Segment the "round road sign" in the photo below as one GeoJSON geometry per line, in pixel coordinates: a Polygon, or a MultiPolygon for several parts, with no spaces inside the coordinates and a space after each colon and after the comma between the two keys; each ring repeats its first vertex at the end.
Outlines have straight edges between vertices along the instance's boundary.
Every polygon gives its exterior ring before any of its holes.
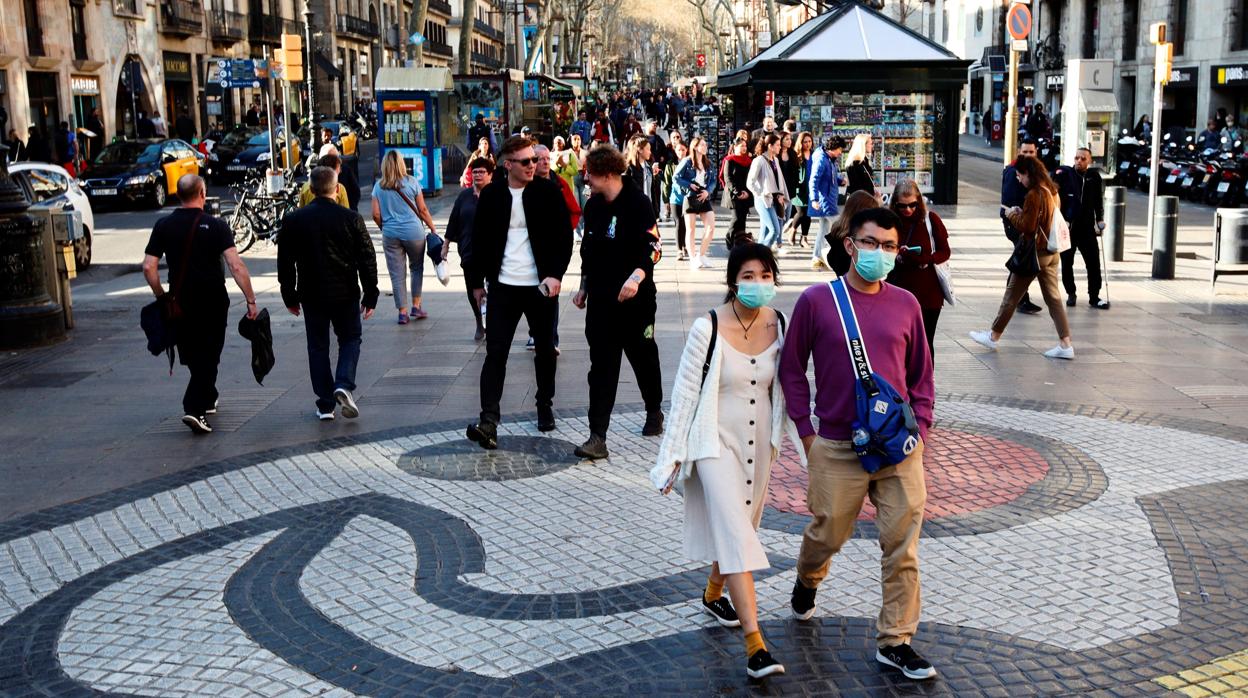
{"type": "Polygon", "coordinates": [[[1032,26],[1032,17],[1027,5],[1015,4],[1010,7],[1007,16],[1007,29],[1012,38],[1019,40],[1026,39],[1032,26]]]}

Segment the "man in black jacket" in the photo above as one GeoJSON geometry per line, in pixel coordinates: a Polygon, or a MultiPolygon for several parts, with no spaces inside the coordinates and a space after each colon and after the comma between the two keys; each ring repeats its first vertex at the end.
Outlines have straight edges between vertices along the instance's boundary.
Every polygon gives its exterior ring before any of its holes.
{"type": "Polygon", "coordinates": [[[461,191],[455,202],[445,230],[447,242],[456,243],[466,284],[468,299],[474,315],[476,326],[474,340],[480,342],[485,338],[486,332],[482,308],[474,289],[484,288],[484,276],[473,260],[472,241],[472,231],[480,193],[489,181],[494,169],[493,161],[478,156],[469,162],[468,166],[472,179],[472,186],[461,191]]]}
{"type": "MultiPolygon", "coordinates": [[[[527,318],[535,343],[534,361],[538,386],[536,397],[539,431],[552,431],[555,427],[553,404],[557,358],[553,337],[561,282],[571,259],[573,240],[569,214],[560,189],[548,179],[535,178],[537,159],[531,138],[516,135],[503,142],[498,161],[505,170],[505,176],[498,176],[480,192],[471,241],[473,261],[489,283],[487,352],[480,379],[481,411],[479,422],[468,427],[466,436],[486,449],[497,449],[497,429],[508,354],[520,316],[527,318]]],[[[485,296],[485,288],[473,288],[478,301],[485,296]]]]}
{"type": "Polygon", "coordinates": [[[316,397],[317,417],[323,421],[334,420],[335,404],[341,406],[343,416],[352,420],[360,414],[353,396],[362,335],[361,318],[371,319],[379,296],[375,251],[363,219],[358,212],[341,207],[336,203],[337,179],[335,171],[327,167],[315,167],[310,176],[311,191],[317,196],[312,203],[284,217],[279,235],[278,268],[280,289],[284,304],[293,315],[304,315],[307,339],[311,380],[316,397]],[[329,362],[329,329],[332,324],[339,348],[336,372],[331,374],[329,362]]]}
{"type": "Polygon", "coordinates": [[[1091,152],[1086,148],[1080,148],[1076,151],[1073,171],[1069,169],[1066,179],[1073,204],[1070,222],[1072,247],[1061,254],[1062,278],[1067,295],[1067,306],[1074,306],[1076,302],[1076,289],[1073,266],[1076,249],[1081,253],[1088,275],[1089,305],[1099,309],[1109,309],[1110,302],[1099,298],[1102,281],[1102,277],[1098,239],[1105,226],[1103,219],[1104,186],[1099,172],[1091,166],[1091,152]]]}
{"type": "Polygon", "coordinates": [[[585,232],[581,247],[582,269],[581,287],[572,300],[578,309],[588,307],[585,331],[590,350],[590,372],[589,438],[574,452],[581,458],[607,458],[606,435],[618,388],[622,353],[631,363],[648,412],[642,433],[649,437],[663,433],[661,369],[654,334],[657,295],[653,277],[654,266],[662,256],[656,218],[645,195],[621,176],[626,168],[623,156],[611,146],[593,148],[586,158],[586,178],[593,192],[585,208],[585,232]]]}

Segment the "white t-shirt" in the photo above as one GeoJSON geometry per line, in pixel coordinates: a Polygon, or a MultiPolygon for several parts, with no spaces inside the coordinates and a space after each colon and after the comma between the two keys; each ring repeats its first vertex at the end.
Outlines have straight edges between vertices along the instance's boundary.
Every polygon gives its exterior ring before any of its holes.
{"type": "Polygon", "coordinates": [[[512,286],[524,286],[537,287],[540,282],[530,240],[522,199],[524,188],[509,187],[512,198],[509,227],[502,263],[498,279],[500,283],[512,286]]]}

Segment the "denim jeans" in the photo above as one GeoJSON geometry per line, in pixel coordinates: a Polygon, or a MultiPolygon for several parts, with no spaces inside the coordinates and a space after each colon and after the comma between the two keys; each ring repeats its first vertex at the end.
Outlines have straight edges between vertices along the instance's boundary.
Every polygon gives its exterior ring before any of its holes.
{"type": "Polygon", "coordinates": [[[360,305],[358,298],[314,305],[303,303],[303,311],[307,340],[310,375],[318,409],[322,412],[331,412],[335,406],[334,391],[340,388],[350,391],[355,389],[355,378],[360,352],[362,331],[360,305]],[[331,373],[330,362],[329,331],[332,325],[339,347],[336,371],[331,373]]]}
{"type": "Polygon", "coordinates": [[[781,243],[781,226],[779,218],[773,206],[768,205],[756,199],[755,208],[760,217],[760,230],[758,242],[766,246],[770,246],[781,243]]]}
{"type": "Polygon", "coordinates": [[[410,307],[414,297],[420,297],[422,293],[425,255],[425,237],[409,240],[383,236],[383,249],[393,291],[393,295],[397,310],[404,312],[410,307]],[[407,287],[407,274],[409,267],[411,273],[409,296],[407,287]]]}

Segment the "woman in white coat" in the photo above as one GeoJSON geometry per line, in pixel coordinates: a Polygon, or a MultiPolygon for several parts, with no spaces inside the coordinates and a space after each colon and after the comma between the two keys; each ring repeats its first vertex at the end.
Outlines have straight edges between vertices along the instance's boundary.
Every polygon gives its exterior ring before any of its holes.
{"type": "Polygon", "coordinates": [[[770,472],[786,431],[797,444],[796,432],[789,421],[776,377],[786,318],[768,305],[774,296],[778,265],[769,247],[753,243],[736,246],[729,255],[727,281],[729,289],[726,302],[692,324],[673,389],[671,414],[651,480],[664,494],[683,482],[684,504],[684,552],[689,558],[712,563],[702,604],[721,625],[744,628],[748,675],[756,679],[785,670],[768,652],[759,629],[752,571],[770,567],[757,532],[764,509],[770,472]],[[726,584],[732,602],[722,596],[726,584]]]}
{"type": "Polygon", "coordinates": [[[788,188],[781,173],[779,155],[782,140],[774,133],[759,138],[756,148],[756,156],[751,163],[747,178],[747,187],[753,195],[755,209],[760,217],[760,231],[758,242],[774,250],[778,250],[782,245],[782,225],[779,212],[784,210],[788,188]]]}

